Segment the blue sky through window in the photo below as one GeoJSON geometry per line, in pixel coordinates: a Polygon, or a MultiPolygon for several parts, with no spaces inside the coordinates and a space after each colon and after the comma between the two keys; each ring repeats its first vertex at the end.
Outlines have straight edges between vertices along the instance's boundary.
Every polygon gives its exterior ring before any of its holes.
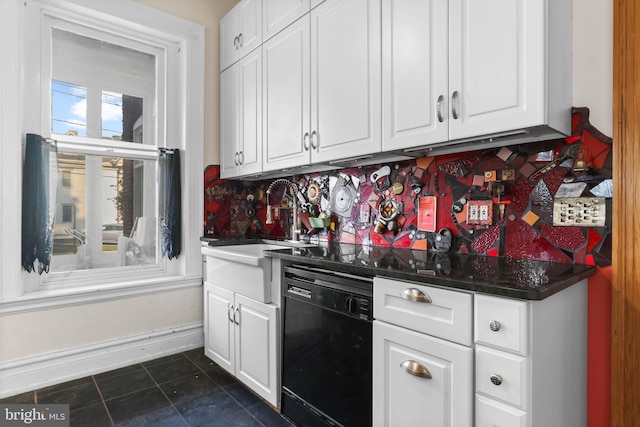
{"type": "MultiPolygon", "coordinates": [[[[83,137],[87,137],[87,89],[79,85],[52,80],[52,116],[51,130],[53,134],[72,134],[83,137]]],[[[102,138],[119,139],[122,134],[122,94],[106,91],[102,91],[102,104],[101,115],[102,119],[101,132],[102,138]]]]}

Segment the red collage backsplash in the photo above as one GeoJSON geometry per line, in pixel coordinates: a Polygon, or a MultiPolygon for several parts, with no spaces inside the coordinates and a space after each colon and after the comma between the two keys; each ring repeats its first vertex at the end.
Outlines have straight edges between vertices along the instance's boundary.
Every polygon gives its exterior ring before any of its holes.
{"type": "Polygon", "coordinates": [[[204,174],[205,188],[204,236],[218,238],[279,238],[288,236],[293,200],[298,201],[298,220],[303,233],[323,241],[401,248],[597,265],[609,265],[611,261],[611,139],[589,125],[587,108],[573,108],[573,136],[562,139],[433,157],[289,177],[299,195],[285,185],[272,185],[269,201],[275,223],[266,225],[267,191],[273,180],[258,181],[220,180],[218,165],[207,167],[204,174]]]}

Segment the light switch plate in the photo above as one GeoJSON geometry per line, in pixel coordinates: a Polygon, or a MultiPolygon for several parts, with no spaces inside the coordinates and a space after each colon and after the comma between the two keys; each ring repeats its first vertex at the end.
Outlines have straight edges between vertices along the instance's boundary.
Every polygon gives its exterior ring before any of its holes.
{"type": "Polygon", "coordinates": [[[604,227],[606,222],[606,207],[605,198],[591,197],[579,197],[575,198],[554,198],[553,223],[554,226],[603,227],[604,227]]]}

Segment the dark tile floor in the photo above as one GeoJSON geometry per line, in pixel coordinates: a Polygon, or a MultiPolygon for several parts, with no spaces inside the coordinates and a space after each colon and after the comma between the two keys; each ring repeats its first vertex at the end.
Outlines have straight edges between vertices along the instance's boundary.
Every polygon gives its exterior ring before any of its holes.
{"type": "Polygon", "coordinates": [[[202,348],[193,350],[127,367],[2,399],[1,403],[70,404],[70,426],[145,426],[162,427],[187,426],[290,427],[292,425],[229,374],[205,356],[202,348]]]}

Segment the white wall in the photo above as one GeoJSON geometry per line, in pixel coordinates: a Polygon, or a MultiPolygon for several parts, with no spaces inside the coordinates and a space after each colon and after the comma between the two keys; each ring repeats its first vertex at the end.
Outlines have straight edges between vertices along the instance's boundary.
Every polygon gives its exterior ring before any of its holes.
{"type": "Polygon", "coordinates": [[[573,107],[588,107],[590,111],[590,122],[599,130],[608,136],[612,136],[613,47],[613,0],[573,0],[573,107]]]}

